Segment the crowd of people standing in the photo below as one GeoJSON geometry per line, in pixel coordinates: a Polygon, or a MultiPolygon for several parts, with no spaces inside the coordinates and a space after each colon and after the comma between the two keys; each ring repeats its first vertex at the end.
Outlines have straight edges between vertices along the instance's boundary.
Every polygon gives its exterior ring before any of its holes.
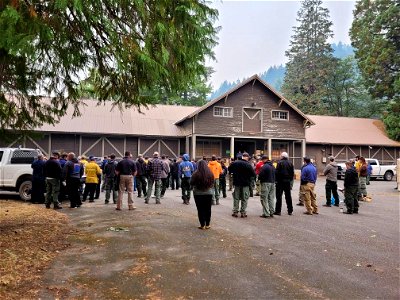
{"type": "MultiPolygon", "coordinates": [[[[235,160],[228,164],[226,160],[213,155],[209,162],[205,157],[198,161],[191,160],[187,153],[176,159],[171,159],[155,151],[151,158],[140,155],[135,160],[128,150],[122,160],[117,161],[114,153],[108,156],[99,164],[93,156],[76,157],[74,153],[63,153],[53,152],[49,160],[41,155],[32,164],[33,173],[32,188],[32,202],[44,203],[47,208],[62,209],[61,202],[68,198],[71,208],[79,208],[88,198],[90,203],[99,198],[101,189],[105,191],[105,204],[109,204],[112,198],[117,210],[122,210],[124,193],[127,193],[129,210],[135,210],[133,193],[136,188],[138,198],[144,197],[144,202],[148,204],[153,193],[156,204],[160,204],[168,188],[172,190],[180,188],[183,204],[189,205],[192,193],[198,210],[200,229],[210,229],[211,213],[211,206],[220,204],[220,196],[226,199],[227,177],[229,181],[229,190],[233,190],[233,202],[232,217],[246,218],[248,198],[253,196],[254,186],[260,199],[263,218],[271,218],[282,213],[282,199],[284,194],[288,215],[293,215],[293,206],[291,193],[295,177],[294,167],[286,152],[282,152],[279,161],[273,163],[266,154],[258,158],[253,158],[247,153],[238,153],[235,160]]],[[[347,161],[344,182],[344,194],[347,214],[359,213],[358,198],[366,195],[368,168],[364,158],[358,156],[355,161],[347,161]]],[[[315,186],[317,179],[317,170],[310,158],[304,157],[300,177],[299,206],[305,206],[305,215],[315,215],[319,214],[315,191],[315,186]]],[[[337,167],[334,157],[329,157],[329,162],[323,172],[326,177],[325,189],[326,193],[326,207],[340,206],[337,183],[337,167]]]]}

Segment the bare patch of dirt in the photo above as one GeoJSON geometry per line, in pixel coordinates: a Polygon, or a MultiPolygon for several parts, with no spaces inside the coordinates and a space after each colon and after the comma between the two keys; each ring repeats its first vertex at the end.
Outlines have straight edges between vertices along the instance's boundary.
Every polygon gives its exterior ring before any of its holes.
{"type": "Polygon", "coordinates": [[[68,235],[73,230],[66,215],[52,209],[47,209],[43,206],[35,205],[13,201],[1,200],[0,206],[0,299],[9,299],[34,298],[41,288],[41,278],[45,270],[51,263],[60,251],[70,246],[66,241],[68,235]]]}

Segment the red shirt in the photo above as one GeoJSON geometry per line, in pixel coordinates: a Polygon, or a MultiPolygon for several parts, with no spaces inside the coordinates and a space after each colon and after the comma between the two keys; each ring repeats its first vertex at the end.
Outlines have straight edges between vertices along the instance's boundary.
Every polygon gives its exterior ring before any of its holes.
{"type": "Polygon", "coordinates": [[[262,167],[263,167],[264,163],[263,161],[259,161],[256,165],[255,170],[256,174],[258,175],[262,167]]]}

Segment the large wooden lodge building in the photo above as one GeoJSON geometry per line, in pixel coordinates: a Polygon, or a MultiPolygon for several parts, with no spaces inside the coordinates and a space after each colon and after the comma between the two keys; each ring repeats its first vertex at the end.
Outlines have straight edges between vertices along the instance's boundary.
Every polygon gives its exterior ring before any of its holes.
{"type": "Polygon", "coordinates": [[[394,163],[400,156],[400,143],[390,139],[386,136],[381,120],[305,115],[298,108],[255,75],[224,94],[201,107],[162,105],[146,108],[139,112],[135,109],[128,109],[122,112],[117,109],[112,109],[111,103],[99,105],[94,100],[84,100],[86,105],[81,108],[82,116],[73,118],[71,109],[55,126],[45,125],[37,129],[40,136],[33,138],[19,139],[7,144],[0,141],[0,146],[21,146],[38,148],[47,155],[53,150],[72,152],[81,155],[105,156],[113,152],[121,158],[126,150],[131,151],[134,157],[140,154],[151,156],[155,150],[171,157],[176,157],[184,153],[188,153],[197,159],[205,156],[210,157],[214,154],[225,158],[234,157],[239,151],[254,154],[265,154],[274,159],[279,159],[281,151],[287,151],[296,168],[300,168],[303,156],[308,155],[314,160],[320,171],[324,168],[329,155],[334,155],[339,162],[358,155],[378,159],[383,163],[394,163]]]}

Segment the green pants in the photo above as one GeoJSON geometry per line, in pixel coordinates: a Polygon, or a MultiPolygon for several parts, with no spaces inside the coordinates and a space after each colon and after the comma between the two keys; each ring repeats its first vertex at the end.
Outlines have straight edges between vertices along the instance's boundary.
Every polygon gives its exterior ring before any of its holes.
{"type": "Polygon", "coordinates": [[[56,206],[60,205],[58,198],[60,190],[60,181],[59,179],[51,178],[46,178],[46,193],[45,204],[47,205],[51,205],[49,204],[54,203],[54,206],[56,206]]]}
{"type": "Polygon", "coordinates": [[[259,179],[257,177],[256,182],[256,195],[260,195],[261,189],[261,183],[259,179]]]}
{"type": "Polygon", "coordinates": [[[151,197],[153,186],[153,182],[155,186],[155,189],[156,203],[160,203],[161,187],[161,179],[155,180],[153,178],[149,177],[148,182],[148,186],[147,195],[145,199],[145,202],[148,203],[149,199],[151,197]]]}
{"type": "Polygon", "coordinates": [[[235,213],[239,212],[239,202],[241,203],[240,212],[242,213],[246,213],[246,210],[249,197],[250,193],[250,187],[248,186],[240,187],[242,186],[236,186],[234,187],[233,198],[233,212],[235,213]]]}
{"type": "Polygon", "coordinates": [[[219,202],[219,179],[214,179],[213,193],[212,198],[212,204],[215,204],[215,202],[219,202]]]}
{"type": "Polygon", "coordinates": [[[263,215],[266,216],[272,216],[275,211],[275,183],[260,182],[260,199],[263,210],[263,215]]]}
{"type": "Polygon", "coordinates": [[[345,197],[345,202],[347,209],[348,212],[358,212],[359,205],[358,202],[358,198],[357,194],[358,186],[348,186],[350,187],[345,187],[344,195],[345,197]]]}
{"type": "Polygon", "coordinates": [[[106,189],[105,198],[105,202],[108,203],[112,193],[113,202],[116,203],[117,203],[118,195],[118,193],[115,188],[115,184],[116,178],[106,178],[105,181],[105,191],[106,189]]]}

